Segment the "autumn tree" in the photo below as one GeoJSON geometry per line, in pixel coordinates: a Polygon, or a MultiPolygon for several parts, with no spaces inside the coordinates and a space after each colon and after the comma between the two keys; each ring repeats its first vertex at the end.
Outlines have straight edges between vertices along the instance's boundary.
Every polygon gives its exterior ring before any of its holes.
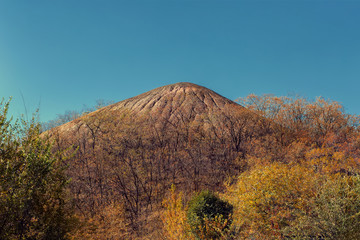
{"type": "Polygon", "coordinates": [[[180,240],[193,239],[188,232],[190,228],[186,220],[186,208],[184,204],[183,193],[176,191],[175,185],[172,185],[169,193],[170,193],[168,197],[164,199],[163,203],[165,210],[161,214],[162,221],[164,226],[163,229],[163,233],[166,239],[176,240],[180,240]]]}
{"type": "Polygon", "coordinates": [[[313,101],[300,97],[279,97],[271,95],[256,96],[252,94],[245,98],[239,98],[238,101],[241,104],[263,116],[293,131],[295,139],[309,142],[311,144],[316,144],[319,148],[323,144],[330,143],[330,138],[332,143],[338,143],[346,141],[352,136],[357,133],[357,129],[359,125],[359,116],[345,113],[343,106],[339,103],[335,101],[327,100],[321,97],[317,98],[313,101]]]}
{"type": "Polygon", "coordinates": [[[341,173],[325,180],[319,188],[314,200],[310,202],[310,211],[306,214],[302,215],[293,225],[292,227],[286,230],[290,236],[295,239],[331,239],[335,240],[360,239],[360,198],[360,181],[359,176],[349,176],[346,174],[341,173]]]}
{"type": "Polygon", "coordinates": [[[310,210],[310,203],[316,194],[317,186],[320,176],[302,166],[290,166],[278,163],[274,163],[267,166],[260,166],[239,176],[238,181],[235,185],[229,186],[227,196],[228,201],[234,205],[234,223],[240,231],[240,236],[246,238],[248,237],[256,239],[280,239],[286,236],[284,232],[286,229],[291,228],[292,224],[303,214],[310,210]]]}

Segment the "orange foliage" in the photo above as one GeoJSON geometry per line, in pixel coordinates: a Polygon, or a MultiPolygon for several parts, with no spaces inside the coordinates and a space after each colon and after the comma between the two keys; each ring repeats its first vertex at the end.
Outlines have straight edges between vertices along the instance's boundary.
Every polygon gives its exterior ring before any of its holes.
{"type": "Polygon", "coordinates": [[[271,95],[258,96],[254,95],[249,95],[248,97],[239,99],[238,101],[250,109],[255,111],[265,117],[272,120],[281,125],[293,131],[294,137],[298,140],[306,141],[317,144],[318,147],[325,143],[337,143],[347,141],[347,139],[355,134],[358,134],[357,128],[359,125],[359,116],[355,115],[346,114],[341,104],[335,101],[326,100],[319,97],[314,101],[310,101],[304,98],[297,97],[293,98],[287,97],[278,97],[271,95]]]}
{"type": "Polygon", "coordinates": [[[334,150],[334,148],[328,148],[324,147],[322,148],[314,148],[307,152],[305,157],[306,161],[305,161],[304,165],[312,169],[317,172],[328,174],[341,173],[341,172],[350,174],[358,169],[358,162],[354,160],[354,158],[350,156],[346,156],[344,152],[334,150]]]}

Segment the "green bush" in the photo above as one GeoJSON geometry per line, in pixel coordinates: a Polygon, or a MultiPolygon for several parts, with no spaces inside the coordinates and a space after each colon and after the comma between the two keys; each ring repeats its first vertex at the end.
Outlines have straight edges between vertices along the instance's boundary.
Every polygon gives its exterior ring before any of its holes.
{"type": "Polygon", "coordinates": [[[217,196],[213,193],[209,191],[202,191],[202,192],[194,196],[189,203],[187,213],[187,220],[190,227],[191,233],[198,239],[219,239],[228,234],[232,220],[233,206],[227,202],[222,200],[217,196]]]}
{"type": "Polygon", "coordinates": [[[62,155],[52,153],[51,148],[51,144],[40,137],[40,125],[33,120],[31,122],[19,121],[13,121],[7,117],[9,103],[0,102],[0,239],[5,240],[16,239],[39,240],[66,239],[72,222],[72,213],[66,193],[65,188],[68,182],[65,174],[65,170],[61,161],[62,155]]]}

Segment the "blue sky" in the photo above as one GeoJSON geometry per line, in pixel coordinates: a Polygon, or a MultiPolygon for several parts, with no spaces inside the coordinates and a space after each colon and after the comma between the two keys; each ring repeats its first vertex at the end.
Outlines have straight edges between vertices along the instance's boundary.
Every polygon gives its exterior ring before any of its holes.
{"type": "Polygon", "coordinates": [[[281,1],[180,0],[148,1],[94,0],[63,0],[59,1],[37,0],[0,0],[0,97],[13,96],[12,112],[15,116],[24,112],[23,96],[28,112],[33,112],[40,104],[40,116],[42,121],[47,121],[68,110],[80,110],[84,104],[91,106],[99,99],[119,101],[163,85],[186,81],[205,86],[233,100],[251,93],[259,94],[272,93],[276,95],[298,94],[310,98],[320,96],[341,102],[349,113],[360,113],[360,1],[334,1],[328,0],[298,1],[293,0],[281,1]]]}

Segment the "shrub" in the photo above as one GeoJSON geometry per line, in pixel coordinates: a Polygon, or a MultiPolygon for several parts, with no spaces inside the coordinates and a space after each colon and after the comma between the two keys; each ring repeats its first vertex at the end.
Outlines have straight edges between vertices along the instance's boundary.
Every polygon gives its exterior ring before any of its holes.
{"type": "Polygon", "coordinates": [[[9,103],[0,102],[0,107],[0,239],[4,240],[11,239],[66,239],[71,228],[73,219],[71,210],[65,189],[68,182],[61,159],[63,158],[62,154],[54,154],[51,149],[51,144],[40,137],[40,125],[35,122],[34,119],[30,122],[11,121],[7,116],[9,103]]]}
{"type": "Polygon", "coordinates": [[[191,231],[194,236],[198,239],[219,239],[228,234],[232,220],[233,206],[227,202],[222,200],[213,193],[209,191],[203,191],[194,196],[189,203],[187,213],[187,220],[191,231]]]}

